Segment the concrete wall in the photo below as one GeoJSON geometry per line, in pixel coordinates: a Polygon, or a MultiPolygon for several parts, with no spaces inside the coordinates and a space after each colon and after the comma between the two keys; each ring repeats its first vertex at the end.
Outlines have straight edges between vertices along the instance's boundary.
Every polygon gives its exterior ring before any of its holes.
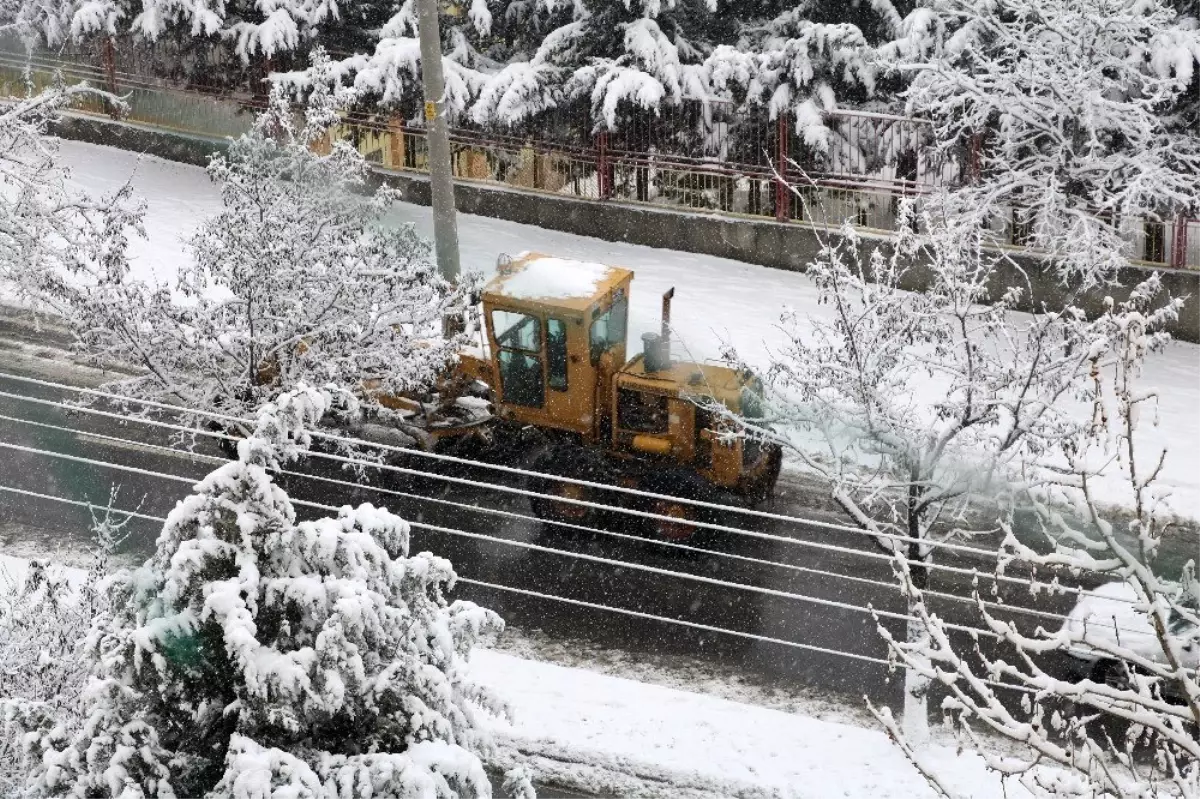
{"type": "MultiPolygon", "coordinates": [[[[821,249],[816,231],[801,224],[683,213],[637,205],[581,200],[531,192],[523,192],[482,184],[460,183],[455,187],[458,211],[604,239],[718,256],[785,270],[802,271],[821,249]]],[[[57,135],[155,155],[172,160],[199,165],[206,164],[211,153],[225,148],[228,141],[161,131],[96,119],[72,117],[62,119],[56,129],[57,135]]],[[[1032,286],[1025,307],[1032,303],[1057,308],[1070,301],[1091,313],[1099,312],[1105,292],[1119,301],[1128,296],[1129,287],[1143,279],[1151,270],[1131,266],[1119,276],[1121,285],[1104,292],[1078,293],[1078,286],[1066,285],[1032,257],[1019,258],[1025,277],[1012,267],[1001,270],[997,282],[997,295],[1012,284],[1032,286]]],[[[1170,331],[1178,339],[1200,343],[1200,271],[1160,270],[1165,291],[1174,297],[1188,297],[1182,314],[1170,331]]],[[[407,202],[430,205],[428,180],[420,175],[381,171],[379,178],[396,187],[407,202]]],[[[909,288],[920,290],[926,285],[924,276],[914,272],[909,288]]]]}
{"type": "Polygon", "coordinates": [[[52,132],[63,138],[116,147],[134,152],[158,156],[168,160],[200,166],[207,166],[211,155],[217,152],[222,152],[228,147],[229,139],[212,138],[158,130],[133,124],[111,122],[103,119],[87,117],[63,116],[53,127],[52,132]]]}

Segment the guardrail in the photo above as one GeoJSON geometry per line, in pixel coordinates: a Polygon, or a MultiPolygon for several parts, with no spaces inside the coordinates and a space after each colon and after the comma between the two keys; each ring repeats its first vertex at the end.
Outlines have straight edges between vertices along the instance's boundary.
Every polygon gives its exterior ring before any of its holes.
{"type": "MultiPolygon", "coordinates": [[[[587,200],[645,204],[693,213],[718,214],[804,224],[839,224],[848,218],[861,227],[885,233],[894,230],[897,207],[902,197],[919,198],[944,183],[957,166],[932,157],[922,143],[921,121],[859,112],[842,112],[838,119],[848,142],[857,137],[878,137],[882,149],[898,157],[872,174],[823,172],[800,175],[788,166],[796,144],[796,132],[785,119],[774,122],[775,132],[764,139],[763,156],[750,163],[659,150],[655,144],[643,152],[632,149],[640,141],[659,141],[650,134],[624,133],[619,138],[602,132],[588,139],[560,135],[556,140],[460,125],[450,129],[456,179],[587,200]]],[[[123,121],[156,129],[214,138],[236,137],[247,131],[266,101],[264,96],[178,88],[159,78],[117,71],[113,65],[0,52],[0,97],[23,94],[27,79],[36,89],[50,84],[56,71],[71,81],[87,81],[121,95],[129,106],[123,121]]],[[[424,128],[398,117],[349,116],[334,134],[352,141],[377,170],[425,173],[428,159],[424,128]]],[[[1127,219],[1120,222],[1130,258],[1145,265],[1200,270],[1200,220],[1182,217],[1165,221],[1127,219]]],[[[1022,247],[1024,232],[1017,213],[1000,213],[993,224],[994,244],[1022,247]]],[[[79,114],[110,117],[112,111],[103,101],[85,100],[74,109],[79,114]]],[[[854,159],[868,147],[848,146],[842,165],[855,171],[869,166],[854,159]]]]}

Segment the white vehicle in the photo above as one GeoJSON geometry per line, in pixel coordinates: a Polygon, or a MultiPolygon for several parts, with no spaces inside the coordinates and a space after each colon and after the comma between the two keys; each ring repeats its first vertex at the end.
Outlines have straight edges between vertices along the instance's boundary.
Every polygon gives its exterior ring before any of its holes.
{"type": "MultiPolygon", "coordinates": [[[[1082,639],[1068,649],[1075,677],[1079,679],[1087,678],[1121,688],[1127,684],[1126,665],[1103,650],[1103,646],[1119,646],[1154,662],[1166,663],[1166,656],[1148,615],[1137,607],[1138,597],[1134,588],[1125,581],[1103,584],[1080,598],[1066,620],[1063,628],[1082,639]]],[[[1178,643],[1184,658],[1184,666],[1194,671],[1200,668],[1200,628],[1173,608],[1168,621],[1168,632],[1178,643]]],[[[1172,693],[1172,686],[1164,686],[1166,693],[1172,693]]]]}

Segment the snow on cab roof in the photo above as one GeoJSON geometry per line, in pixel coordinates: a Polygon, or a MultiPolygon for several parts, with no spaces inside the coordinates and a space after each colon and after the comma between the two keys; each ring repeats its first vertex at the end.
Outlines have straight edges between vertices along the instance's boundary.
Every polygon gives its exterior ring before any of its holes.
{"type": "Polygon", "coordinates": [[[528,258],[511,274],[504,276],[500,290],[503,295],[516,299],[539,300],[591,298],[617,268],[602,264],[536,255],[528,258]]]}

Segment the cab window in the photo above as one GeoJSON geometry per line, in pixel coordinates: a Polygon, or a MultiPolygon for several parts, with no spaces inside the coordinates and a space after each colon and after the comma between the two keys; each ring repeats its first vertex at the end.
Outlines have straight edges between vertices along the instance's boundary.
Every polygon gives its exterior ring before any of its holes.
{"type": "Polygon", "coordinates": [[[602,354],[622,344],[626,338],[627,308],[627,299],[623,291],[618,291],[611,306],[593,320],[590,330],[590,354],[592,363],[596,364],[602,354]]]}
{"type": "Polygon", "coordinates": [[[547,364],[547,383],[550,388],[559,391],[565,391],[568,386],[568,369],[567,328],[565,322],[552,318],[547,320],[546,350],[547,364]]]}
{"type": "Polygon", "coordinates": [[[540,324],[538,318],[527,314],[496,309],[492,311],[492,319],[494,335],[500,347],[540,353],[541,346],[540,337],[540,324]]]}
{"type": "Polygon", "coordinates": [[[501,381],[502,397],[504,402],[528,407],[541,408],[544,403],[544,396],[541,363],[540,359],[530,354],[512,350],[502,349],[499,354],[499,369],[501,381]]]}
{"type": "Polygon", "coordinates": [[[491,314],[493,332],[499,346],[498,359],[502,397],[504,402],[528,407],[541,408],[544,403],[544,387],[541,354],[541,323],[538,318],[527,314],[496,309],[491,314]]]}

